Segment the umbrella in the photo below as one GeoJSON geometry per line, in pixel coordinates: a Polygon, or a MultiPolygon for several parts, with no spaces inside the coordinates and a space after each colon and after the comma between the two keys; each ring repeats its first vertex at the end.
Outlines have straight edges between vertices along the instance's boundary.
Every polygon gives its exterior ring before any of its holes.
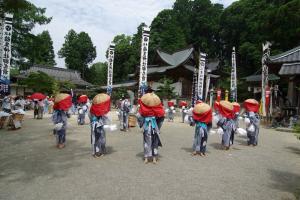
{"type": "Polygon", "coordinates": [[[81,95],[78,99],[78,103],[86,103],[88,99],[87,95],[81,95]]]}
{"type": "Polygon", "coordinates": [[[42,100],[46,98],[46,96],[41,93],[35,93],[31,95],[31,99],[33,99],[42,100]]]}

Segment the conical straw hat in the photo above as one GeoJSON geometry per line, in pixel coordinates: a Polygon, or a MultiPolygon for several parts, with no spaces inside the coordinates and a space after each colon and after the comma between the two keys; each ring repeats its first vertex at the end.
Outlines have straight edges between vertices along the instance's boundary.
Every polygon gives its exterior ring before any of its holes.
{"type": "Polygon", "coordinates": [[[194,112],[194,113],[198,114],[202,114],[210,110],[211,108],[208,104],[204,103],[199,103],[201,104],[196,104],[193,110],[194,112]]]}
{"type": "Polygon", "coordinates": [[[99,104],[105,102],[110,99],[110,96],[104,93],[99,93],[101,94],[97,94],[93,99],[92,103],[95,104],[99,104]]]}
{"type": "Polygon", "coordinates": [[[64,93],[60,93],[56,95],[55,98],[54,102],[57,103],[65,99],[69,96],[71,95],[64,93]]]}
{"type": "Polygon", "coordinates": [[[146,94],[141,97],[141,101],[147,106],[151,107],[160,105],[161,104],[161,100],[160,99],[156,94],[152,93],[148,93],[146,94]]]}
{"type": "Polygon", "coordinates": [[[228,101],[220,101],[220,106],[227,109],[232,111],[233,109],[233,104],[228,101]]]}
{"type": "Polygon", "coordinates": [[[259,104],[258,101],[257,101],[254,99],[248,99],[244,101],[247,103],[255,104],[259,104]]]}

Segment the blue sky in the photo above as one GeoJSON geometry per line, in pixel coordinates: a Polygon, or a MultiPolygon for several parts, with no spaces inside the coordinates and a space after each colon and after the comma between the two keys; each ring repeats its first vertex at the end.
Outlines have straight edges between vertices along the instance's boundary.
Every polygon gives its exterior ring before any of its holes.
{"type": "MultiPolygon", "coordinates": [[[[137,27],[142,21],[149,25],[156,15],[163,9],[171,8],[175,0],[29,0],[39,7],[43,7],[47,8],[46,15],[53,18],[50,24],[36,27],[33,32],[38,33],[48,29],[53,40],[56,57],[57,67],[64,67],[64,60],[58,58],[57,53],[64,41],[64,37],[71,28],[77,32],[84,31],[88,33],[97,49],[97,57],[94,62],[105,61],[105,51],[115,35],[120,34],[125,34],[130,35],[136,32],[137,27]]],[[[235,0],[213,0],[214,3],[220,3],[226,6],[230,5],[235,0]]]]}

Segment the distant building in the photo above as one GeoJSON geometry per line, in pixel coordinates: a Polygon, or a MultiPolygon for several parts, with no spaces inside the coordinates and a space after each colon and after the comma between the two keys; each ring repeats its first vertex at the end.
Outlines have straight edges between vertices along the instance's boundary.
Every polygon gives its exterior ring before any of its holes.
{"type": "Polygon", "coordinates": [[[35,65],[26,70],[20,71],[20,74],[14,77],[12,77],[11,92],[12,95],[26,95],[32,93],[32,89],[17,84],[17,80],[23,79],[27,78],[30,74],[30,73],[39,72],[44,72],[44,73],[58,81],[67,81],[75,85],[74,91],[77,92],[84,92],[88,90],[88,88],[92,87],[92,85],[81,78],[81,74],[78,71],[69,69],[55,67],[51,67],[40,65],[35,65]]]}
{"type": "MultiPolygon", "coordinates": [[[[191,46],[184,49],[179,50],[173,53],[168,53],[161,50],[157,50],[155,56],[154,63],[148,65],[147,76],[148,86],[152,87],[156,91],[161,84],[160,81],[165,77],[169,79],[174,80],[172,86],[175,87],[175,93],[181,98],[191,98],[192,92],[193,75],[194,75],[195,68],[198,62],[195,57],[195,49],[191,46]]],[[[137,92],[138,88],[139,72],[139,65],[135,74],[129,74],[130,81],[118,84],[114,84],[113,87],[114,88],[126,87],[133,90],[133,91],[137,92]]],[[[212,72],[218,69],[219,64],[219,60],[215,59],[216,60],[208,60],[206,64],[206,68],[208,72],[212,72]]],[[[220,77],[217,75],[210,74],[211,82],[215,82],[213,79],[220,77]]],[[[101,88],[106,90],[106,85],[101,88]]]]}

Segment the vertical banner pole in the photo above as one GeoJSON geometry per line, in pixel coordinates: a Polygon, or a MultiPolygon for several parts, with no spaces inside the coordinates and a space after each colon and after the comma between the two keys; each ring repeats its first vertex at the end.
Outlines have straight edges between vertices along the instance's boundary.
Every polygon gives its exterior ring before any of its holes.
{"type": "Polygon", "coordinates": [[[198,100],[203,100],[203,93],[204,77],[205,69],[206,55],[205,53],[201,53],[200,51],[200,53],[199,60],[200,58],[199,64],[198,81],[197,91],[198,95],[198,100]]]}
{"type": "Polygon", "coordinates": [[[198,99],[197,86],[197,80],[198,72],[197,74],[197,69],[195,66],[193,76],[192,91],[192,96],[191,103],[193,108],[196,103],[197,97],[198,99]]]}
{"type": "Polygon", "coordinates": [[[236,64],[236,56],[235,47],[233,47],[232,54],[232,61],[231,78],[231,83],[230,87],[231,99],[232,102],[236,102],[237,100],[237,81],[236,64]]]}
{"type": "Polygon", "coordinates": [[[107,94],[111,96],[112,92],[113,78],[113,68],[114,58],[114,54],[115,44],[113,43],[111,43],[108,50],[108,63],[107,80],[107,94]]]}
{"type": "Polygon", "coordinates": [[[13,15],[11,14],[5,14],[4,19],[4,24],[2,32],[1,53],[0,67],[1,71],[0,80],[0,93],[5,93],[9,92],[10,77],[11,57],[12,59],[11,52],[11,47],[12,29],[12,25],[13,15]]]}
{"type": "Polygon", "coordinates": [[[267,41],[265,44],[262,44],[263,53],[262,60],[262,85],[261,89],[262,93],[261,97],[262,101],[262,116],[266,117],[267,116],[266,109],[266,88],[268,85],[268,81],[269,77],[268,70],[267,62],[270,56],[270,49],[271,43],[267,41]]]}
{"type": "Polygon", "coordinates": [[[142,37],[141,50],[140,68],[139,83],[139,95],[141,96],[145,93],[147,86],[147,74],[148,56],[148,51],[150,35],[150,28],[146,27],[143,27],[142,37]]]}

